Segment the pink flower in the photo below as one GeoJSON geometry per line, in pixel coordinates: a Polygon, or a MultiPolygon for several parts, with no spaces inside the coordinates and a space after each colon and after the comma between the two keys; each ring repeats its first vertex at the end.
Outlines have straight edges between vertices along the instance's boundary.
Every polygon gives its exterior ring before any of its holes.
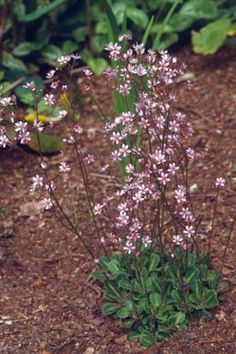
{"type": "Polygon", "coordinates": [[[38,174],[32,178],[32,183],[31,192],[34,192],[35,190],[40,188],[43,187],[43,177],[38,175],[38,174]]]}
{"type": "Polygon", "coordinates": [[[58,116],[61,120],[63,118],[67,115],[67,111],[65,110],[60,110],[58,116]]]}
{"type": "Polygon", "coordinates": [[[221,177],[218,177],[217,179],[216,177],[215,186],[219,188],[221,187],[224,187],[225,185],[225,179],[221,177]]]}
{"type": "Polygon", "coordinates": [[[57,59],[58,63],[61,65],[65,65],[70,62],[71,58],[71,56],[69,55],[65,55],[67,56],[62,56],[57,59]]]}
{"type": "Polygon", "coordinates": [[[43,210],[49,210],[53,205],[53,204],[50,198],[44,198],[40,203],[43,210]]]}
{"type": "Polygon", "coordinates": [[[55,105],[56,100],[54,95],[52,94],[46,94],[44,98],[45,103],[49,106],[50,106],[50,107],[55,105]]]}
{"type": "Polygon", "coordinates": [[[152,242],[151,238],[148,236],[143,236],[142,241],[143,244],[145,248],[149,246],[152,242]]]}
{"type": "Polygon", "coordinates": [[[195,231],[192,225],[190,226],[187,225],[185,228],[185,230],[183,231],[185,235],[189,238],[191,238],[195,233],[195,231]]]}
{"type": "Polygon", "coordinates": [[[117,43],[112,44],[114,43],[111,43],[111,42],[107,44],[104,49],[108,51],[109,51],[109,57],[113,60],[118,60],[119,58],[120,53],[121,49],[121,45],[120,47],[117,43]]]}
{"type": "Polygon", "coordinates": [[[34,119],[33,125],[34,129],[38,131],[38,132],[42,132],[44,128],[42,122],[35,120],[34,119]]]}
{"type": "Polygon", "coordinates": [[[169,172],[173,175],[177,174],[176,173],[179,169],[179,167],[174,163],[170,163],[169,166],[168,172],[169,172]]]}
{"type": "Polygon", "coordinates": [[[170,181],[170,179],[167,173],[161,172],[160,178],[159,176],[158,179],[164,186],[170,181]]]}
{"type": "Polygon", "coordinates": [[[127,241],[125,246],[123,248],[126,252],[126,253],[130,254],[134,252],[133,251],[137,248],[133,245],[133,243],[129,241],[127,241]]]}
{"type": "Polygon", "coordinates": [[[5,134],[1,134],[3,135],[0,135],[0,147],[6,148],[7,144],[8,144],[9,140],[5,134]]]}
{"type": "Polygon", "coordinates": [[[66,162],[61,162],[59,165],[59,171],[62,173],[66,173],[70,172],[71,169],[66,162]]]}
{"type": "Polygon", "coordinates": [[[120,85],[118,89],[118,92],[125,96],[129,95],[130,91],[131,91],[131,87],[130,84],[126,83],[124,85],[120,85]]]}
{"type": "Polygon", "coordinates": [[[173,242],[178,246],[182,244],[183,242],[183,238],[179,235],[174,235],[173,238],[173,242]]]}
{"type": "Polygon", "coordinates": [[[55,70],[51,70],[46,74],[46,78],[49,79],[53,78],[54,74],[55,76],[56,71],[55,70]]]}
{"type": "Polygon", "coordinates": [[[7,97],[0,99],[0,105],[2,105],[4,107],[8,107],[9,105],[13,105],[12,98],[10,97],[7,97]]]}
{"type": "Polygon", "coordinates": [[[186,190],[184,186],[180,185],[179,184],[178,189],[175,190],[175,197],[177,201],[178,204],[181,204],[186,202],[186,190]]]}
{"type": "Polygon", "coordinates": [[[33,81],[31,82],[26,82],[23,86],[23,88],[29,89],[34,92],[36,89],[35,83],[33,81]]]}
{"type": "Polygon", "coordinates": [[[96,215],[100,215],[102,212],[103,207],[104,209],[104,204],[97,203],[94,207],[94,214],[96,215]]]}

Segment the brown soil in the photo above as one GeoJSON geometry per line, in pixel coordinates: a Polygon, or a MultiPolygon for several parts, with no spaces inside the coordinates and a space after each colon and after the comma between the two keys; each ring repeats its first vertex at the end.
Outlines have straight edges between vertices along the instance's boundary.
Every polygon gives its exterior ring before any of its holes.
{"type": "MultiPolygon", "coordinates": [[[[75,237],[61,227],[49,212],[43,220],[37,217],[37,206],[28,192],[32,176],[38,172],[38,157],[15,150],[0,150],[0,183],[1,189],[0,206],[6,213],[0,220],[0,354],[7,354],[94,354],[131,354],[140,353],[153,354],[157,353],[174,354],[226,353],[231,354],[236,353],[236,312],[235,308],[236,286],[236,243],[234,230],[222,275],[229,283],[230,287],[219,307],[214,311],[212,321],[193,321],[186,332],[177,334],[170,340],[156,345],[151,349],[144,351],[137,344],[128,341],[126,332],[120,327],[119,322],[102,316],[100,309],[102,301],[102,292],[98,284],[91,279],[90,274],[96,265],[89,258],[75,237]]],[[[214,56],[203,57],[192,54],[185,50],[177,55],[188,64],[188,69],[194,76],[192,91],[184,91],[180,88],[180,97],[179,108],[190,114],[194,123],[195,133],[193,142],[196,146],[207,147],[210,151],[204,158],[204,163],[196,166],[193,171],[194,181],[202,192],[200,198],[203,206],[211,200],[211,193],[207,192],[217,176],[226,176],[227,180],[223,205],[219,211],[220,218],[219,222],[224,231],[215,236],[213,247],[213,255],[216,265],[222,256],[226,238],[235,206],[236,178],[236,71],[235,50],[225,49],[214,56]]],[[[91,134],[99,155],[107,154],[99,145],[99,121],[85,106],[84,115],[81,119],[81,125],[92,127],[91,134]]],[[[95,85],[102,101],[107,96],[107,86],[101,79],[95,85]]],[[[105,103],[109,105],[109,97],[105,103]]]]}

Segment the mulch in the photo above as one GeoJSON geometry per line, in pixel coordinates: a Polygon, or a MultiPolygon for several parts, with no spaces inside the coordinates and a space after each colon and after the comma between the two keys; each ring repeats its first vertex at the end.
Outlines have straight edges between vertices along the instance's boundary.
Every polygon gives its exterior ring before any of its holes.
{"type": "MultiPolygon", "coordinates": [[[[102,301],[102,290],[90,275],[96,264],[91,260],[75,237],[60,225],[49,211],[43,219],[38,217],[37,204],[29,193],[32,178],[39,170],[37,156],[21,151],[8,149],[0,151],[0,207],[5,212],[0,221],[0,354],[134,354],[138,353],[159,354],[232,354],[236,353],[236,311],[235,307],[236,289],[236,242],[234,230],[223,270],[223,277],[229,284],[229,290],[225,295],[218,308],[214,310],[210,321],[193,321],[186,332],[175,334],[173,338],[144,351],[136,343],[128,341],[126,331],[120,327],[120,323],[108,317],[103,317],[100,308],[102,301]]],[[[178,60],[186,62],[193,79],[193,87],[190,92],[179,87],[179,109],[189,114],[193,123],[195,132],[192,142],[193,146],[208,149],[208,153],[193,168],[192,177],[199,196],[199,210],[205,211],[212,199],[212,186],[216,177],[226,177],[227,182],[218,212],[219,220],[218,231],[213,241],[213,262],[219,266],[236,201],[236,72],[235,49],[224,48],[215,55],[206,57],[195,55],[188,48],[176,53],[178,60]]],[[[80,124],[90,130],[90,138],[88,142],[99,160],[98,167],[103,165],[105,158],[109,153],[103,143],[101,132],[102,127],[96,115],[92,113],[91,102],[84,106],[80,124]]],[[[111,105],[109,88],[101,78],[94,83],[99,101],[111,110],[111,105]]],[[[57,157],[50,157],[50,162],[56,164],[57,157]]]]}

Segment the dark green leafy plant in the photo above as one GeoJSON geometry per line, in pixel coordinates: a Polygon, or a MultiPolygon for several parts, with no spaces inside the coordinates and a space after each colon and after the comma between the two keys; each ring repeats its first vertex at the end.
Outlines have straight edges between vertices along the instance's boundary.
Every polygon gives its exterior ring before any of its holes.
{"type": "Polygon", "coordinates": [[[189,319],[193,317],[199,317],[209,318],[211,315],[209,311],[218,305],[220,292],[219,271],[213,270],[210,264],[208,254],[199,257],[194,250],[184,251],[177,247],[175,254],[167,250],[161,253],[158,249],[148,248],[142,251],[139,257],[127,254],[122,256],[117,254],[110,257],[99,257],[99,269],[93,273],[93,277],[101,282],[104,286],[104,301],[101,312],[105,315],[111,315],[117,319],[121,319],[123,327],[131,329],[128,338],[138,340],[143,347],[148,347],[156,341],[160,341],[169,336],[175,331],[186,329],[189,319]]]}

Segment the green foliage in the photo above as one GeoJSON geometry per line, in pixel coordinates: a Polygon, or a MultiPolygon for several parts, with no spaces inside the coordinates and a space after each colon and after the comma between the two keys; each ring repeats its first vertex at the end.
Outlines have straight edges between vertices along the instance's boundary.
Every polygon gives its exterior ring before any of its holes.
{"type": "Polygon", "coordinates": [[[211,54],[215,53],[218,49],[224,42],[226,38],[228,32],[230,28],[231,24],[230,20],[226,18],[222,19],[220,19],[213,22],[202,28],[200,32],[197,32],[193,31],[192,34],[192,41],[194,50],[196,53],[211,54]]]}
{"type": "Polygon", "coordinates": [[[92,276],[104,285],[104,302],[102,306],[102,313],[122,320],[122,326],[131,330],[128,338],[139,341],[142,347],[148,347],[156,341],[160,341],[168,337],[176,330],[186,330],[189,318],[194,316],[208,318],[210,317],[210,310],[218,305],[221,284],[219,272],[211,268],[207,253],[202,257],[198,257],[195,251],[184,251],[177,248],[173,258],[168,250],[160,251],[151,247],[143,250],[139,257],[132,255],[114,255],[110,257],[100,257],[99,262],[99,268],[92,276]]]}

